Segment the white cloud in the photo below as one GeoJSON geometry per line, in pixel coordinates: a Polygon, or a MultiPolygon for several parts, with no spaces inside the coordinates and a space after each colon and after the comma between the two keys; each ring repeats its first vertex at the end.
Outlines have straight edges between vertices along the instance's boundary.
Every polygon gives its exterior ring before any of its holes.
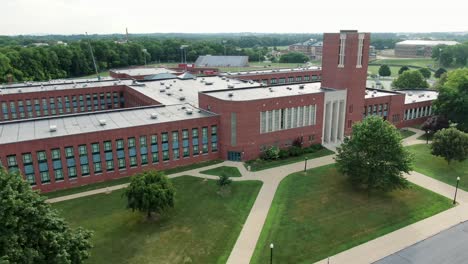
{"type": "Polygon", "coordinates": [[[465,1],[454,0],[440,1],[433,0],[421,1],[396,0],[390,1],[329,0],[325,1],[297,0],[279,2],[263,0],[240,0],[236,1],[192,0],[151,0],[23,0],[7,0],[2,5],[2,16],[0,20],[0,34],[7,35],[46,33],[59,34],[80,34],[85,32],[102,34],[107,33],[124,33],[127,26],[132,33],[173,32],[281,32],[335,32],[341,29],[355,29],[372,32],[418,32],[451,31],[468,31],[468,24],[466,20],[466,12],[468,5],[465,1]]]}

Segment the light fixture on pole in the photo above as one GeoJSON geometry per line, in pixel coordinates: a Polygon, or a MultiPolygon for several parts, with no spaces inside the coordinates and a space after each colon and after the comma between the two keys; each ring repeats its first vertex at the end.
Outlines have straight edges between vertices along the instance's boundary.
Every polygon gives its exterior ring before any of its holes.
{"type": "Polygon", "coordinates": [[[306,156],[304,159],[305,162],[304,167],[304,174],[306,172],[307,166],[307,162],[308,158],[306,156]]]}
{"type": "Polygon", "coordinates": [[[273,262],[273,250],[274,246],[272,242],[270,245],[271,252],[270,257],[270,264],[274,263],[273,262]]]}
{"type": "Polygon", "coordinates": [[[460,177],[457,177],[457,180],[455,193],[454,197],[453,204],[456,204],[456,199],[458,187],[459,185],[460,177]]]}

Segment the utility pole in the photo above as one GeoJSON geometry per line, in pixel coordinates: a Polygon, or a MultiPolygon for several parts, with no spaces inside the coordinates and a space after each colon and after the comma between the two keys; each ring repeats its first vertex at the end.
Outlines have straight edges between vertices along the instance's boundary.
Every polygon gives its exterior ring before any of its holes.
{"type": "Polygon", "coordinates": [[[87,39],[88,43],[88,44],[92,58],[92,59],[94,66],[95,70],[98,80],[100,80],[101,79],[99,74],[96,62],[94,56],[91,44],[89,39],[87,31],[86,33],[85,31],[87,39]]]}

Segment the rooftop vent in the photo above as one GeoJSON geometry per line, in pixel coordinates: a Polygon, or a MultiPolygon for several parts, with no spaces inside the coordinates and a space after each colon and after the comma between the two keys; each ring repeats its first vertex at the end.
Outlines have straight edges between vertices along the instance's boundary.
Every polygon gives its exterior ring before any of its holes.
{"type": "Polygon", "coordinates": [[[174,83],[176,83],[176,80],[173,80],[174,83]]]}
{"type": "Polygon", "coordinates": [[[57,130],[57,126],[55,125],[50,125],[49,130],[51,132],[56,132],[57,130]]]}
{"type": "Polygon", "coordinates": [[[168,92],[167,90],[166,95],[171,96],[172,94],[169,90],[168,92]]]}
{"type": "Polygon", "coordinates": [[[104,119],[100,119],[99,122],[100,126],[105,126],[106,124],[106,120],[104,119]]]}
{"type": "Polygon", "coordinates": [[[164,82],[160,82],[160,85],[164,85],[165,83],[164,82]]]}
{"type": "Polygon", "coordinates": [[[210,81],[205,81],[205,85],[211,85],[214,83],[210,81]]]}
{"type": "Polygon", "coordinates": [[[416,101],[417,100],[413,100],[412,103],[415,103],[416,101]]]}
{"type": "Polygon", "coordinates": [[[183,96],[179,97],[180,102],[181,101],[184,101],[186,99],[184,98],[186,97],[183,96]]]}
{"type": "Polygon", "coordinates": [[[170,86],[168,85],[165,86],[166,89],[170,89],[170,86]]]}
{"type": "Polygon", "coordinates": [[[23,91],[20,89],[18,89],[18,93],[21,93],[23,91]]]}
{"type": "Polygon", "coordinates": [[[183,89],[181,88],[179,88],[179,91],[183,91],[183,89]]]}
{"type": "Polygon", "coordinates": [[[233,97],[234,94],[231,92],[229,93],[228,94],[229,97],[233,97]]]}
{"type": "Polygon", "coordinates": [[[151,119],[157,119],[157,113],[153,112],[154,113],[151,113],[150,117],[151,115],[151,119]]]}
{"type": "Polygon", "coordinates": [[[186,114],[191,115],[193,112],[193,110],[189,108],[186,109],[186,114]]]}
{"type": "Polygon", "coordinates": [[[161,88],[160,91],[161,93],[165,92],[165,88],[161,88]]]}
{"type": "Polygon", "coordinates": [[[304,89],[305,85],[304,84],[300,84],[302,85],[299,85],[299,89],[304,89]]]}
{"type": "Polygon", "coordinates": [[[409,92],[408,95],[411,96],[414,94],[411,92],[409,92]]]}
{"type": "Polygon", "coordinates": [[[234,87],[234,85],[233,84],[229,84],[226,86],[230,89],[233,89],[234,87]]]}
{"type": "Polygon", "coordinates": [[[186,106],[182,106],[181,109],[186,109],[186,106]]]}

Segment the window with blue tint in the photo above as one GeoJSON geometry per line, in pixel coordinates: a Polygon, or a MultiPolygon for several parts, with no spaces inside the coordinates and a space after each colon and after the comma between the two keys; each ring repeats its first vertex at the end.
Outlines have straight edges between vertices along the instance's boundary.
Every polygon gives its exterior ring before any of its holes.
{"type": "Polygon", "coordinates": [[[33,174],[34,174],[34,169],[32,164],[28,165],[25,165],[24,167],[25,173],[26,175],[33,174]]]}
{"type": "Polygon", "coordinates": [[[53,162],[53,166],[54,170],[61,169],[62,169],[62,164],[61,160],[54,160],[53,162]]]}
{"type": "Polygon", "coordinates": [[[136,148],[132,147],[134,148],[130,148],[129,151],[129,156],[132,157],[136,156],[136,148]]]}
{"type": "Polygon", "coordinates": [[[198,138],[192,138],[192,145],[198,145],[199,143],[199,142],[198,138]]]}
{"type": "Polygon", "coordinates": [[[158,152],[158,146],[156,143],[155,145],[151,145],[151,152],[153,153],[158,152]]]}
{"type": "Polygon", "coordinates": [[[75,159],[73,158],[67,158],[67,165],[68,167],[72,167],[76,165],[75,159]]]}
{"type": "Polygon", "coordinates": [[[110,152],[106,152],[105,155],[105,157],[106,161],[113,160],[113,154],[110,150],[110,152]]]}
{"type": "Polygon", "coordinates": [[[216,152],[218,150],[217,143],[218,142],[212,142],[211,146],[211,150],[212,152],[216,152]]]}
{"type": "Polygon", "coordinates": [[[123,150],[118,150],[117,153],[117,157],[120,159],[125,157],[125,154],[123,150]]]}
{"type": "Polygon", "coordinates": [[[148,153],[148,151],[147,147],[140,147],[140,154],[142,154],[143,155],[148,153]]]}
{"type": "Polygon", "coordinates": [[[39,171],[42,172],[48,171],[48,164],[46,162],[42,162],[40,163],[39,164],[39,171]]]}
{"type": "MultiPolygon", "coordinates": [[[[135,138],[128,138],[128,148],[129,156],[131,157],[135,157],[136,155],[136,142],[135,138]]],[[[132,167],[132,162],[130,163],[131,165],[132,167]]]]}
{"type": "Polygon", "coordinates": [[[203,127],[202,130],[202,142],[203,144],[207,144],[208,142],[208,127],[203,127]]]}
{"type": "Polygon", "coordinates": [[[168,144],[169,143],[163,143],[162,145],[162,149],[163,151],[167,151],[169,149],[168,144]]]}
{"type": "Polygon", "coordinates": [[[81,156],[80,159],[80,164],[83,165],[87,165],[88,163],[88,157],[86,156],[81,156]]]}
{"type": "Polygon", "coordinates": [[[188,139],[184,139],[183,142],[183,146],[184,148],[189,146],[189,140],[188,139]]]}
{"type": "Polygon", "coordinates": [[[94,154],[92,155],[93,159],[94,164],[96,162],[100,162],[101,160],[100,154],[98,153],[96,154],[94,154]]]}

